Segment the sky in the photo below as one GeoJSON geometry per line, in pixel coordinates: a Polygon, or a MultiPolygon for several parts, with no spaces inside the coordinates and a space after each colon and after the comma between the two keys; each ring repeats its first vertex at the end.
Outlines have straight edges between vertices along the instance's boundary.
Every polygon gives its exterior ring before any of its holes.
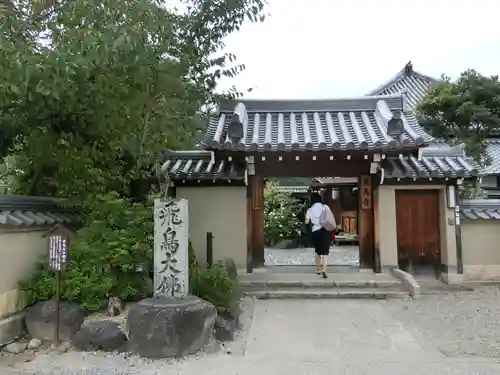
{"type": "Polygon", "coordinates": [[[281,99],[304,99],[360,96],[384,83],[400,71],[410,59],[415,71],[438,78],[443,73],[455,79],[464,70],[471,68],[488,75],[500,73],[500,2],[489,0],[464,1],[434,0],[403,1],[397,0],[270,0],[267,11],[271,14],[262,24],[245,24],[240,32],[230,35],[226,41],[226,50],[235,54],[239,62],[246,64],[246,71],[234,79],[220,83],[221,90],[234,85],[243,92],[252,87],[252,92],[244,94],[244,98],[281,99]]]}

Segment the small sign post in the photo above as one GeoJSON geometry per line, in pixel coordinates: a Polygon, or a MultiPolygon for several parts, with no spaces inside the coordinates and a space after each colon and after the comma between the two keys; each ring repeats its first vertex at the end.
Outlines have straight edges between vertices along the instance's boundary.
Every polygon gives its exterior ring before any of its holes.
{"type": "Polygon", "coordinates": [[[59,341],[60,311],[61,294],[61,272],[66,270],[68,262],[68,253],[70,242],[74,235],[69,229],[60,224],[57,224],[49,230],[43,237],[48,237],[48,256],[49,268],[55,272],[56,278],[55,304],[56,314],[56,327],[55,338],[57,344],[59,341]]]}

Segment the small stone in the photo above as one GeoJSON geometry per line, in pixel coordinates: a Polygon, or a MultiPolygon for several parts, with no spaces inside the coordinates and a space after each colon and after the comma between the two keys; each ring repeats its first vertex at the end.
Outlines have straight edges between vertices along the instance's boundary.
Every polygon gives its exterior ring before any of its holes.
{"type": "Polygon", "coordinates": [[[51,344],[50,348],[57,353],[61,354],[66,352],[69,350],[70,346],[69,342],[62,342],[58,343],[55,343],[51,344]]]}
{"type": "Polygon", "coordinates": [[[235,336],[236,322],[232,319],[228,318],[224,318],[217,316],[215,321],[214,330],[215,336],[217,340],[222,341],[233,341],[235,336]]]}
{"type": "Polygon", "coordinates": [[[30,340],[28,344],[28,349],[31,350],[35,350],[39,348],[42,344],[42,341],[38,339],[34,338],[30,340]]]}
{"type": "Polygon", "coordinates": [[[229,276],[233,279],[237,279],[238,275],[236,264],[232,258],[225,258],[222,262],[223,267],[225,268],[228,273],[229,276]]]}
{"type": "Polygon", "coordinates": [[[298,244],[297,243],[297,239],[291,238],[285,238],[287,239],[282,239],[278,241],[278,243],[273,247],[276,249],[292,249],[297,248],[298,244]]]}
{"type": "Polygon", "coordinates": [[[122,302],[119,297],[114,296],[109,298],[108,303],[108,316],[113,316],[111,317],[117,316],[121,314],[123,310],[123,306],[122,302]]]}
{"type": "Polygon", "coordinates": [[[24,352],[27,348],[27,343],[15,342],[10,344],[5,347],[5,351],[11,354],[20,354],[24,352]]]}

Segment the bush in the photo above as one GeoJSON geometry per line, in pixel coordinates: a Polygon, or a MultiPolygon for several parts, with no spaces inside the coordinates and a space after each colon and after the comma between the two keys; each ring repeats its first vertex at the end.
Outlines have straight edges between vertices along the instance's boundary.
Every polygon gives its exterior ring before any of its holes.
{"type": "Polygon", "coordinates": [[[304,205],[290,194],[279,190],[279,183],[273,181],[266,184],[264,195],[264,227],[266,242],[272,245],[276,243],[282,238],[296,237],[301,231],[302,223],[299,219],[299,215],[304,208],[304,205]]]}
{"type": "MultiPolygon", "coordinates": [[[[105,307],[110,296],[116,296],[125,301],[137,300],[151,294],[151,281],[149,274],[153,266],[153,211],[151,202],[144,204],[137,203],[133,204],[112,194],[91,204],[84,228],[80,230],[70,248],[68,269],[63,275],[61,286],[61,297],[65,300],[76,302],[90,313],[105,307]]],[[[29,304],[54,298],[56,283],[53,273],[48,269],[46,255],[38,265],[32,277],[20,283],[20,289],[24,292],[29,304]]]]}
{"type": "Polygon", "coordinates": [[[458,191],[459,199],[484,199],[488,197],[488,195],[487,191],[480,187],[477,187],[473,185],[471,181],[466,181],[463,185],[459,185],[458,187],[458,191]]]}
{"type": "Polygon", "coordinates": [[[230,309],[235,302],[238,284],[236,280],[231,278],[222,264],[216,264],[212,266],[199,271],[197,275],[193,276],[191,282],[191,293],[196,296],[209,302],[219,308],[230,309]]]}

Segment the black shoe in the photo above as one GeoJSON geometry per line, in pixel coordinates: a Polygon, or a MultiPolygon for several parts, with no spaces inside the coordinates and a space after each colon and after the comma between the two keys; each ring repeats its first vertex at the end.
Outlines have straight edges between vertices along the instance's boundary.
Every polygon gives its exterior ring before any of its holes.
{"type": "Polygon", "coordinates": [[[327,276],[325,272],[323,272],[322,271],[321,276],[323,279],[327,279],[327,276]]]}

